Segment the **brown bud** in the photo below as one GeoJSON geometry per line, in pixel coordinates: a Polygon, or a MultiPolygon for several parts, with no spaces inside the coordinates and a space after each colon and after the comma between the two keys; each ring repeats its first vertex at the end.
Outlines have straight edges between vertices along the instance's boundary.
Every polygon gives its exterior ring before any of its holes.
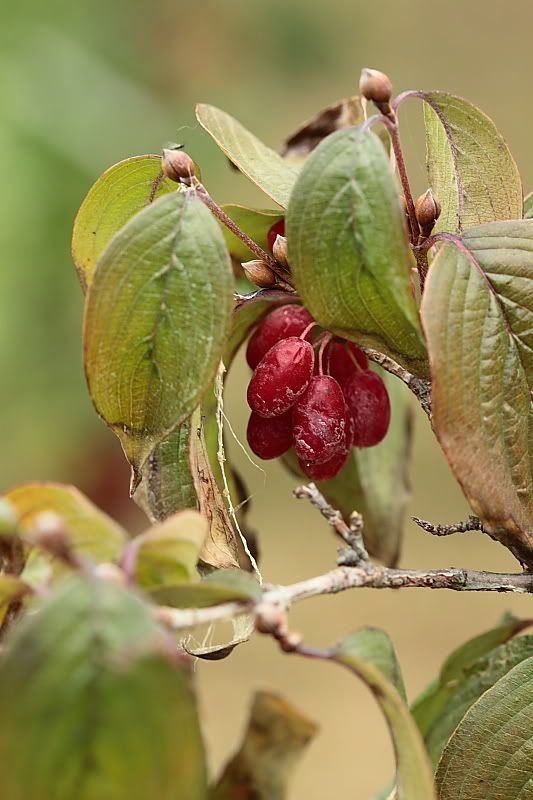
{"type": "Polygon", "coordinates": [[[287,238],[278,234],[273,245],[272,251],[275,258],[283,267],[288,268],[289,264],[288,261],[287,238]]]}
{"type": "Polygon", "coordinates": [[[294,652],[302,644],[303,638],[302,634],[295,632],[288,632],[284,637],[279,640],[280,648],[285,652],[294,652]]]}
{"type": "Polygon", "coordinates": [[[265,603],[256,606],[255,626],[256,630],[261,633],[276,635],[285,635],[287,631],[287,620],[285,612],[278,606],[265,603]]]}
{"type": "Polygon", "coordinates": [[[390,79],[384,73],[374,69],[364,68],[361,73],[360,82],[359,86],[361,95],[368,100],[374,102],[385,114],[389,109],[389,105],[392,95],[392,85],[390,79]]]}
{"type": "Polygon", "coordinates": [[[180,149],[163,149],[161,164],[162,171],[167,178],[178,183],[190,184],[192,176],[194,176],[196,171],[196,165],[190,156],[184,151],[180,149]]]}
{"type": "Polygon", "coordinates": [[[271,268],[262,260],[252,260],[241,264],[246,277],[250,281],[260,288],[270,288],[276,285],[277,281],[277,277],[271,268]]]}
{"type": "Polygon", "coordinates": [[[34,540],[38,545],[59,559],[73,566],[78,564],[72,552],[67,531],[65,527],[63,519],[55,513],[50,511],[45,511],[38,514],[33,520],[31,533],[34,540]]]}
{"type": "Polygon", "coordinates": [[[433,229],[435,224],[439,217],[441,212],[441,207],[439,202],[433,193],[431,187],[427,191],[418,198],[415,204],[415,214],[423,235],[428,236],[433,229]]]}

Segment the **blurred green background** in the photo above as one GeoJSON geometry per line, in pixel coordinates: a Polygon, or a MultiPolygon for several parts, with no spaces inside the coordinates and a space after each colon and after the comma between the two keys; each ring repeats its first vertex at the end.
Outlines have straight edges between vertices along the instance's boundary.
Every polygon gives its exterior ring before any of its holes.
{"type": "MultiPolygon", "coordinates": [[[[116,514],[142,525],[127,499],[128,474],[117,445],[93,412],[85,389],[80,356],[81,293],[69,257],[70,232],[75,212],[89,186],[107,166],[128,155],[158,151],[165,140],[181,141],[201,165],[205,181],[218,201],[239,200],[265,205],[265,199],[233,172],[193,119],[195,101],[221,105],[274,146],[303,119],[331,101],[354,92],[362,65],[388,71],[398,91],[408,88],[443,88],[468,97],[495,119],[517,158],[526,190],[533,188],[533,159],[531,155],[531,38],[533,7],[525,0],[500,3],[412,0],[373,4],[357,0],[194,0],[95,0],[75,3],[65,0],[20,0],[0,8],[0,372],[2,389],[0,487],[31,479],[65,480],[79,485],[116,514]]],[[[332,666],[305,662],[279,654],[269,640],[255,640],[224,662],[198,664],[199,692],[213,769],[235,746],[253,687],[266,685],[285,693],[323,727],[291,785],[291,798],[318,800],[333,790],[338,797],[368,797],[389,779],[393,759],[384,724],[366,690],[355,679],[332,666]]],[[[444,655],[461,640],[493,624],[506,609],[530,616],[530,598],[420,591],[363,591],[306,602],[292,612],[292,627],[303,631],[309,643],[325,644],[365,623],[384,627],[395,640],[411,697],[433,676],[444,655]]],[[[264,575],[271,582],[290,582],[327,570],[335,561],[335,544],[326,526],[307,507],[290,499],[292,481],[275,465],[255,470],[235,444],[232,450],[250,485],[253,523],[261,532],[264,575]]],[[[426,420],[418,415],[412,474],[412,513],[441,522],[463,518],[469,511],[428,429],[426,420]]],[[[504,549],[477,534],[435,541],[408,523],[402,564],[429,567],[460,565],[502,570],[516,568],[504,549]]],[[[402,136],[417,193],[424,189],[424,152],[419,111],[405,107],[402,111],[402,136]]],[[[226,407],[241,440],[245,422],[245,365],[239,360],[229,380],[226,407]]]]}

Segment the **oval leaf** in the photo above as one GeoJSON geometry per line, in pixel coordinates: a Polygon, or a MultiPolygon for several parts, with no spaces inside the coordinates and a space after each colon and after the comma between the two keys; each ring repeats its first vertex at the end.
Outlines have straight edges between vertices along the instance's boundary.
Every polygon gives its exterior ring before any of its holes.
{"type": "Polygon", "coordinates": [[[412,261],[407,242],[404,220],[398,199],[398,190],[385,150],[377,137],[369,130],[349,129],[332,134],[318,146],[306,161],[291,197],[286,222],[290,262],[299,294],[307,308],[321,326],[341,336],[370,345],[388,354],[417,374],[426,374],[426,356],[415,303],[410,288],[410,268],[412,261]]]}
{"type": "Polygon", "coordinates": [[[199,104],[196,108],[196,115],[199,122],[234,165],[263,191],[282,207],[286,208],[292,188],[298,174],[297,170],[272,149],[265,145],[254,135],[227,113],[211,105],[199,104]]]}
{"type": "Polygon", "coordinates": [[[229,570],[221,569],[208,574],[201,581],[193,583],[185,583],[152,590],[151,597],[160,604],[178,608],[193,608],[208,607],[232,601],[241,601],[245,604],[251,600],[258,600],[261,596],[261,589],[257,580],[249,573],[235,569],[229,570]]]}
{"type": "Polygon", "coordinates": [[[433,426],[451,467],[475,513],[484,521],[486,529],[506,546],[524,563],[533,564],[533,490],[532,463],[533,419],[531,405],[531,391],[533,387],[533,221],[517,221],[481,226],[465,234],[462,245],[444,244],[430,270],[423,297],[421,312],[427,337],[433,383],[432,392],[433,426]]]}
{"type": "Polygon", "coordinates": [[[358,675],[373,693],[383,712],[389,726],[394,745],[397,762],[397,800],[435,800],[431,766],[420,735],[405,703],[405,692],[393,646],[389,638],[384,632],[373,629],[362,629],[340,642],[333,651],[332,658],[358,675]]]}
{"type": "Polygon", "coordinates": [[[90,392],[96,409],[121,440],[124,450],[138,477],[143,463],[156,445],[186,419],[197,405],[213,378],[224,347],[231,317],[233,280],[229,258],[220,229],[208,210],[193,193],[173,193],[161,198],[133,218],[112,241],[100,260],[87,297],[84,326],[85,369],[90,392]]]}
{"type": "Polygon", "coordinates": [[[479,224],[500,220],[519,219],[522,215],[522,186],[517,166],[504,140],[489,117],[466,100],[443,92],[417,93],[424,101],[424,116],[426,131],[427,161],[430,185],[441,204],[442,210],[434,231],[460,232],[479,224]]]}
{"type": "Polygon", "coordinates": [[[53,483],[35,483],[22,484],[9,491],[4,497],[18,514],[20,532],[31,530],[35,517],[44,512],[54,512],[64,521],[70,544],[76,551],[97,561],[113,561],[119,556],[128,535],[121,526],[94,505],[75,487],[53,483]]]}
{"type": "Polygon", "coordinates": [[[306,748],[317,733],[317,725],[282,698],[272,693],[263,691],[255,695],[246,732],[241,747],[228,763],[210,794],[211,800],[234,800],[238,798],[260,800],[284,800],[287,796],[287,784],[296,765],[306,748]]]}
{"type": "Polygon", "coordinates": [[[46,600],[40,611],[26,618],[17,628],[0,661],[0,756],[2,763],[2,792],[12,800],[63,800],[75,797],[79,800],[145,800],[149,797],[167,800],[206,800],[204,755],[188,669],[178,663],[147,608],[136,596],[113,584],[77,578],[68,582],[46,600]]]}
{"type": "Polygon", "coordinates": [[[114,235],[139,211],[158,197],[176,189],[176,184],[163,176],[161,172],[161,157],[156,155],[143,155],[126,159],[114,165],[104,172],[92,186],[82,203],[75,219],[72,240],[72,257],[84,291],[91,282],[98,259],[114,235]]]}
{"type": "Polygon", "coordinates": [[[440,800],[531,800],[533,796],[533,783],[531,779],[531,741],[533,737],[533,719],[530,711],[533,701],[533,657],[523,660],[509,671],[479,698],[472,706],[458,726],[445,749],[438,767],[436,778],[440,800]]]}

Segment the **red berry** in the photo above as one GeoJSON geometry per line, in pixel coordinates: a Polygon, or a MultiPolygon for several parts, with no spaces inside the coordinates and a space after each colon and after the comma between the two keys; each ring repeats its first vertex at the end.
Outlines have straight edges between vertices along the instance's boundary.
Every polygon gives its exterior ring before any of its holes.
{"type": "Polygon", "coordinates": [[[390,421],[390,401],[386,387],[380,376],[371,371],[355,373],[346,383],[343,388],[347,406],[353,417],[354,429],[353,446],[360,447],[368,447],[378,444],[386,435],[390,421]]]}
{"type": "Polygon", "coordinates": [[[247,431],[247,437],[248,443],[253,453],[264,460],[276,458],[284,454],[292,445],[292,411],[280,416],[266,418],[252,412],[248,422],[247,431]]]}
{"type": "Polygon", "coordinates": [[[310,343],[297,337],[290,337],[278,342],[268,351],[255,369],[248,387],[247,397],[250,408],[261,416],[266,417],[280,416],[289,410],[306,390],[312,375],[314,363],[314,352],[310,343]]]}
{"type": "Polygon", "coordinates": [[[346,407],[341,387],[334,378],[326,375],[320,375],[312,378],[306,391],[293,410],[293,432],[295,452],[299,459],[306,462],[323,463],[345,449],[346,443],[346,407]]]}
{"type": "Polygon", "coordinates": [[[267,233],[267,241],[268,247],[271,252],[273,251],[273,246],[278,235],[285,236],[285,222],[284,217],[271,226],[267,233]]]}
{"type": "Polygon", "coordinates": [[[303,332],[313,321],[309,313],[303,306],[293,305],[285,305],[272,311],[263,319],[249,340],[246,352],[246,360],[253,370],[274,344],[283,339],[293,336],[300,336],[303,332]]]}
{"type": "Polygon", "coordinates": [[[324,463],[317,464],[312,462],[306,462],[299,460],[300,467],[306,476],[316,481],[328,480],[336,476],[348,459],[349,450],[345,450],[339,454],[334,456],[324,463]]]}
{"type": "Polygon", "coordinates": [[[328,373],[338,381],[342,386],[352,375],[358,371],[358,366],[363,370],[368,370],[368,359],[365,353],[352,342],[347,342],[331,341],[326,350],[324,362],[327,368],[328,373]]]}

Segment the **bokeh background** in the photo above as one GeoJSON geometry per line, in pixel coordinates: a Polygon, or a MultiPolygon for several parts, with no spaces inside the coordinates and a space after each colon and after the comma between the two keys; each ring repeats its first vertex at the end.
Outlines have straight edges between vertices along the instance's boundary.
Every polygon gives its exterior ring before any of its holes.
{"type": "MultiPolygon", "coordinates": [[[[527,191],[533,188],[533,157],[531,151],[531,38],[533,7],[528,0],[492,4],[479,0],[369,2],[337,0],[93,0],[21,0],[0,6],[0,489],[31,478],[75,482],[117,516],[138,527],[143,522],[127,499],[128,476],[117,444],[94,414],[85,389],[80,356],[81,293],[69,257],[70,232],[75,211],[89,186],[107,166],[128,155],[158,151],[165,140],[181,141],[201,165],[205,181],[218,201],[237,200],[266,205],[259,193],[233,172],[193,119],[196,100],[221,105],[275,147],[299,122],[333,100],[354,93],[361,66],[373,66],[389,72],[398,91],[408,88],[442,88],[469,97],[495,119],[516,156],[527,191]]],[[[365,687],[337,668],[281,655],[269,640],[256,639],[223,662],[197,664],[199,694],[213,771],[235,746],[254,687],[266,685],[283,693],[321,725],[321,732],[299,767],[290,791],[292,800],[319,800],[326,795],[366,798],[386,783],[393,769],[385,725],[365,687]]],[[[493,624],[505,610],[531,616],[531,598],[420,591],[364,591],[306,602],[293,610],[292,623],[312,644],[326,645],[364,623],[383,627],[394,638],[411,698],[432,678],[446,653],[466,638],[493,624]]],[[[290,498],[293,482],[275,465],[254,469],[236,445],[231,450],[248,481],[252,498],[252,524],[261,531],[264,574],[270,582],[290,582],[325,571],[334,563],[336,546],[325,524],[308,508],[290,498]]],[[[422,416],[418,414],[412,472],[413,493],[410,512],[442,523],[465,517],[469,511],[422,416]]],[[[516,566],[504,549],[476,534],[436,541],[408,522],[402,564],[417,567],[460,565],[503,570],[516,566]]],[[[402,112],[402,136],[417,193],[425,188],[423,139],[419,111],[406,107],[402,112]]],[[[239,438],[244,439],[246,369],[240,358],[229,379],[226,406],[239,438]]]]}

